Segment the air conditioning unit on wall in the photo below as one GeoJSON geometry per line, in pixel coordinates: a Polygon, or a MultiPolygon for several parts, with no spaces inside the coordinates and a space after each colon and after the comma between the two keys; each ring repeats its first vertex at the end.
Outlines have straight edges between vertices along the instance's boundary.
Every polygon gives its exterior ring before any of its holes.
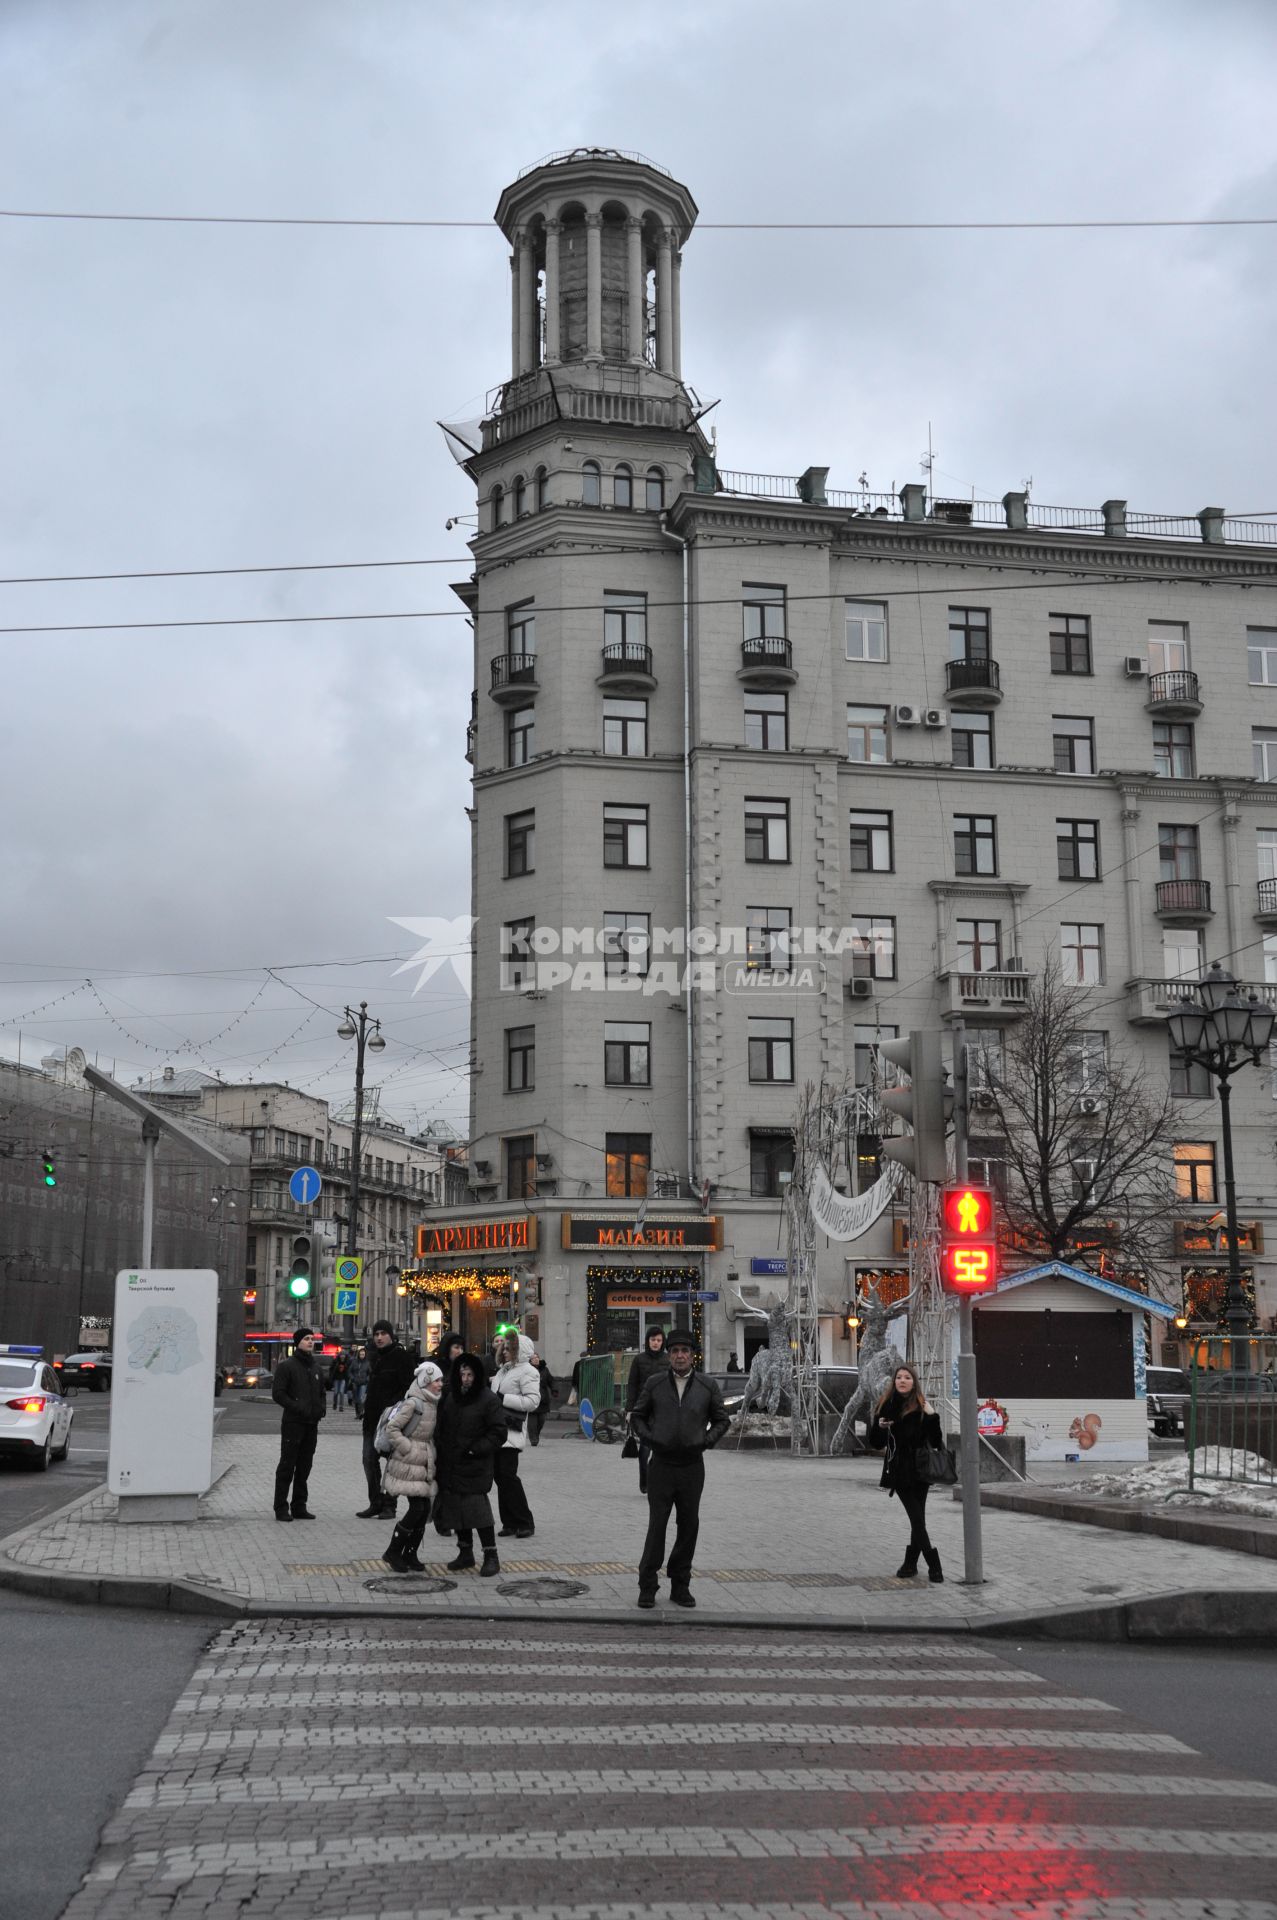
{"type": "Polygon", "coordinates": [[[1098,1114],[1101,1108],[1101,1100],[1097,1097],[1088,1095],[1080,1098],[1078,1104],[1078,1110],[1081,1115],[1090,1116],[1098,1114]]]}
{"type": "Polygon", "coordinates": [[[920,716],[919,710],[915,705],[901,703],[894,706],[893,711],[893,722],[897,727],[915,726],[919,724],[920,716]]]}
{"type": "Polygon", "coordinates": [[[866,976],[855,976],[848,981],[848,996],[855,999],[867,999],[872,997],[874,989],[873,980],[866,976]]]}
{"type": "Polygon", "coordinates": [[[1124,673],[1127,678],[1137,679],[1145,677],[1147,670],[1145,661],[1142,656],[1124,656],[1124,673]]]}
{"type": "Polygon", "coordinates": [[[927,708],[923,714],[923,723],[927,728],[938,729],[946,727],[948,723],[948,717],[944,709],[934,708],[927,708]]]}

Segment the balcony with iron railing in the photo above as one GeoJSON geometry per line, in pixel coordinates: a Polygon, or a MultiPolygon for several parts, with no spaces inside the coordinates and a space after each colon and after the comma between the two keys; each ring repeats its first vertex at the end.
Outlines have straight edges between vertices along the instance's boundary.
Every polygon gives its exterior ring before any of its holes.
{"type": "MultiPolygon", "coordinates": [[[[1166,979],[1138,978],[1127,983],[1126,1017],[1131,1024],[1163,1026],[1169,1014],[1179,1011],[1185,1004],[1199,1006],[1198,981],[1189,978],[1166,979]]],[[[1238,990],[1243,998],[1256,998],[1265,1005],[1277,1009],[1277,982],[1242,982],[1238,990]]]]}
{"type": "Polygon", "coordinates": [[[741,664],[736,677],[744,684],[762,688],[780,688],[797,682],[798,674],[793,665],[791,642],[785,636],[766,634],[746,638],[741,645],[741,664]]]}
{"type": "Polygon", "coordinates": [[[953,659],[946,663],[946,695],[951,706],[967,710],[989,710],[999,705],[1003,698],[1000,682],[1000,670],[997,662],[990,658],[976,658],[953,659]]]}
{"type": "Polygon", "coordinates": [[[1184,669],[1150,673],[1148,678],[1146,704],[1149,712],[1163,718],[1193,719],[1202,712],[1201,696],[1197,673],[1184,669]]]}
{"type": "Polygon", "coordinates": [[[652,649],[646,645],[631,641],[616,641],[603,644],[601,656],[601,669],[595,684],[616,690],[651,691],[657,687],[657,681],[653,669],[652,649]]]}
{"type": "Polygon", "coordinates": [[[1199,878],[1176,878],[1156,882],[1155,897],[1155,912],[1163,923],[1170,926],[1195,926],[1205,924],[1213,915],[1210,882],[1199,878]]]}
{"type": "Polygon", "coordinates": [[[537,675],[537,656],[533,654],[507,654],[495,656],[491,662],[491,676],[490,695],[498,704],[509,705],[536,694],[539,690],[537,675]]]}
{"type": "Polygon", "coordinates": [[[1266,878],[1258,880],[1256,917],[1262,924],[1277,926],[1277,878],[1266,878]]]}

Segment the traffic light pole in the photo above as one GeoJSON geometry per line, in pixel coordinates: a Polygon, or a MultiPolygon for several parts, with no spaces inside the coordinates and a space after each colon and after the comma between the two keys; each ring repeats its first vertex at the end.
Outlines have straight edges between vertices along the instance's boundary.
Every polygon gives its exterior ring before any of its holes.
{"type": "MultiPolygon", "coordinates": [[[[983,1585],[979,1442],[977,1411],[976,1357],[974,1352],[973,1299],[966,1291],[959,1294],[959,1332],[958,1385],[964,1561],[963,1585],[983,1585]]],[[[968,1072],[964,1022],[953,1024],[955,1176],[960,1183],[968,1179],[968,1072]]]]}

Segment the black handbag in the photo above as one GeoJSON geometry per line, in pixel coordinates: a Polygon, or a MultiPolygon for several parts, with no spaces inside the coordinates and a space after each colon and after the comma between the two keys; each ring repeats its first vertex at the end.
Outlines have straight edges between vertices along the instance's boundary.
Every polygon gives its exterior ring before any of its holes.
{"type": "Polygon", "coordinates": [[[943,1446],[923,1445],[915,1449],[914,1462],[916,1478],[923,1486],[957,1484],[958,1474],[952,1450],[943,1446]]]}
{"type": "Polygon", "coordinates": [[[522,1411],[506,1408],[503,1409],[505,1422],[508,1430],[512,1432],[517,1432],[523,1430],[526,1420],[526,1413],[522,1411]]]}
{"type": "Polygon", "coordinates": [[[631,1460],[639,1457],[639,1447],[637,1439],[631,1434],[626,1439],[622,1448],[620,1457],[627,1460],[631,1460]]]}

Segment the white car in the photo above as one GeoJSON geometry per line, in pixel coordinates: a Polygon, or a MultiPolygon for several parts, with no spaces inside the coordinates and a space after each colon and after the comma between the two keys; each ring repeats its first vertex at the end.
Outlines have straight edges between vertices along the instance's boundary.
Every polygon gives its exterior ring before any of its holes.
{"type": "Polygon", "coordinates": [[[43,1361],[41,1348],[0,1344],[0,1454],[20,1456],[37,1471],[46,1471],[52,1460],[66,1460],[74,1411],[63,1393],[54,1369],[43,1361]]]}

